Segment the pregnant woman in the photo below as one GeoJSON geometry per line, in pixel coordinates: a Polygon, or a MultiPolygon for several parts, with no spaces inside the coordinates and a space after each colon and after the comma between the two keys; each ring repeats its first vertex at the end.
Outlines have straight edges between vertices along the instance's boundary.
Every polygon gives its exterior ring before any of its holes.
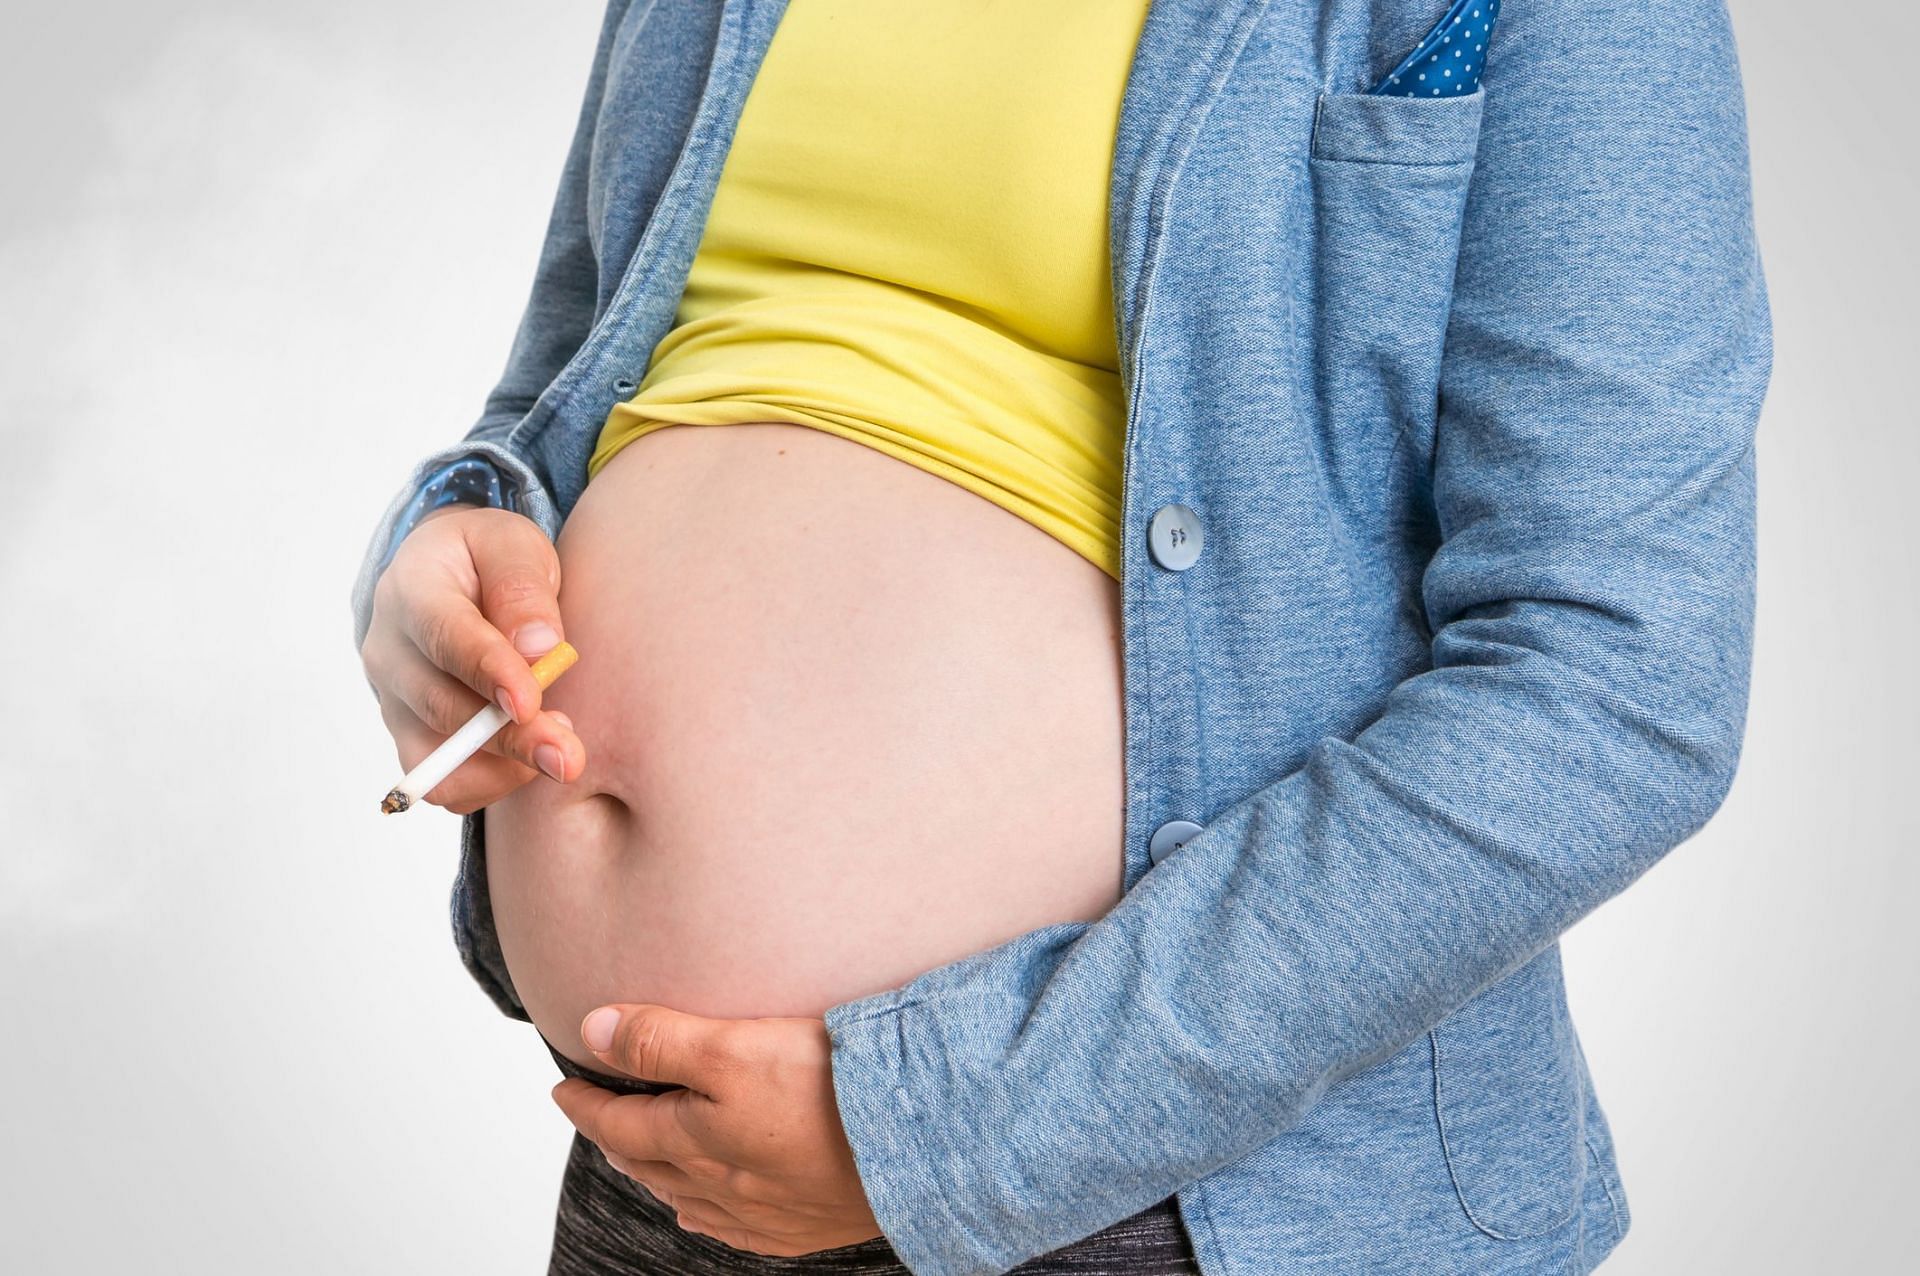
{"type": "Polygon", "coordinates": [[[364,662],[406,766],[491,699],[515,722],[428,798],[467,817],[454,920],[466,963],[504,1012],[532,1022],[564,1074],[577,1136],[563,1182],[551,1270],[560,1273],[1476,1271],[1589,1270],[1627,1224],[1611,1143],[1567,1017],[1556,936],[1705,822],[1730,783],[1742,734],[1751,615],[1752,428],[1768,371],[1767,313],[1750,228],[1737,68],[1720,5],[1401,0],[1321,5],[1160,1],[614,0],[528,309],[506,375],[467,440],[423,462],[378,529],[355,595],[364,662]],[[809,1219],[768,1165],[659,1130],[673,1096],[699,1100],[841,1194],[809,1219]],[[706,1076],[610,1007],[671,1007],[706,1076]],[[565,636],[582,661],[543,697],[525,666],[565,636]],[[831,1078],[760,1044],[813,1034],[831,1078]],[[1618,75],[1662,86],[1628,109],[1618,75]]]}

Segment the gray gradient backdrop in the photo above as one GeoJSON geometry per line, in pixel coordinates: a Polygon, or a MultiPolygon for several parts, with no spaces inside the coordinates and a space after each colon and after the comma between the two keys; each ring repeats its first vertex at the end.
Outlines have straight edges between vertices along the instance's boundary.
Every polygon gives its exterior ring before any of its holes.
{"type": "MultiPolygon", "coordinates": [[[[439,810],[387,821],[373,814],[395,762],[352,651],[346,593],[366,532],[413,459],[462,433],[504,361],[583,84],[600,6],[348,0],[329,5],[7,5],[0,63],[0,453],[0,1247],[6,1272],[536,1273],[543,1263],[569,1129],[546,1095],[557,1074],[530,1028],[499,1018],[458,966],[445,916],[456,821],[439,810]]],[[[1776,316],[1778,368],[1761,432],[1761,623],[1747,743],[1736,787],[1708,828],[1569,937],[1573,1007],[1620,1142],[1636,1226],[1608,1270],[1627,1273],[1894,1271],[1914,1190],[1915,786],[1915,297],[1915,116],[1909,84],[1891,74],[1920,42],[1912,6],[1869,2],[1814,20],[1803,3],[1735,3],[1751,108],[1759,217],[1776,316]]]]}

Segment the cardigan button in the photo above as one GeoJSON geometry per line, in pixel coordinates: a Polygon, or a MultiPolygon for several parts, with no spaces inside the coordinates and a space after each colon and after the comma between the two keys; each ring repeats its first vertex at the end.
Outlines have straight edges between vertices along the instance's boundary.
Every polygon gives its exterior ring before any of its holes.
{"type": "Polygon", "coordinates": [[[1166,857],[1179,849],[1202,831],[1203,826],[1188,820],[1174,820],[1161,825],[1151,837],[1149,848],[1150,861],[1156,865],[1166,857]]]}
{"type": "Polygon", "coordinates": [[[1161,508],[1153,515],[1149,530],[1150,551],[1156,563],[1169,571],[1185,571],[1199,559],[1204,539],[1200,520],[1192,508],[1179,504],[1169,504],[1161,508]]]}

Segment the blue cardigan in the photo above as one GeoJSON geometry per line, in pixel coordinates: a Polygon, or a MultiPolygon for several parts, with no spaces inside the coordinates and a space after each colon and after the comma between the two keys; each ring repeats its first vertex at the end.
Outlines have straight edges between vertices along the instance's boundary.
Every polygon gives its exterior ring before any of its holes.
{"type": "MultiPolygon", "coordinates": [[[[1556,937],[1702,826],[1725,797],[1744,733],[1754,606],[1754,429],[1770,368],[1770,321],[1752,227],[1742,88],[1722,0],[1507,0],[1476,92],[1426,97],[1369,93],[1418,46],[1448,0],[1153,0],[1130,74],[1113,156],[1110,234],[1126,424],[1123,585],[1126,739],[1126,896],[1099,921],[1054,924],[828,1012],[837,1102],[885,1236],[917,1276],[989,1276],[1092,1233],[1174,1192],[1206,1273],[1589,1271],[1618,1241],[1629,1221],[1611,1143],[1566,1007],[1556,937]],[[1154,537],[1183,520],[1191,564],[1154,537]]],[[[629,396],[672,319],[738,115],[785,0],[612,0],[533,290],[506,372],[465,440],[423,461],[374,534],[354,597],[362,635],[381,554],[420,479],[453,457],[484,455],[520,484],[524,510],[553,535],[585,485],[585,462],[611,405],[629,396]]],[[[479,818],[468,818],[453,917],[465,960],[504,1012],[524,1017],[491,931],[479,818]]]]}

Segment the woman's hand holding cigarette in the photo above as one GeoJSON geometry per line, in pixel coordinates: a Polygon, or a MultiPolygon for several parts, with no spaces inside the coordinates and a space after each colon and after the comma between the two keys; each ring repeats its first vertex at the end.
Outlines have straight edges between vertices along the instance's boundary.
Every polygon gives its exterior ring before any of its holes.
{"type": "Polygon", "coordinates": [[[376,586],[371,623],[360,653],[404,769],[410,770],[489,701],[499,703],[514,721],[424,798],[460,815],[485,807],[542,772],[563,783],[582,774],[586,749],[564,714],[540,709],[542,692],[528,665],[563,639],[558,601],[561,566],[552,544],[536,524],[518,513],[495,509],[452,505],[430,515],[408,534],[376,586]]]}

